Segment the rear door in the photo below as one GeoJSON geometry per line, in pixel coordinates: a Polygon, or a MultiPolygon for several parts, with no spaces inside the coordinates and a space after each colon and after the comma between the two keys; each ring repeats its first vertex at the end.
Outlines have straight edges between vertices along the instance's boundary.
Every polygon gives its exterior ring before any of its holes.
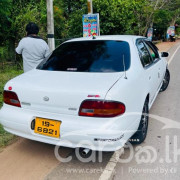
{"type": "MultiPolygon", "coordinates": [[[[158,77],[155,70],[153,61],[151,57],[148,49],[143,39],[138,39],[140,40],[137,40],[136,44],[139,54],[142,65],[144,69],[144,83],[147,83],[148,85],[150,96],[150,103],[152,102],[156,94],[158,85],[158,77]]],[[[142,84],[142,86],[147,86],[144,84],[142,84]]]]}
{"type": "Polygon", "coordinates": [[[154,72],[156,74],[157,78],[157,91],[158,91],[161,85],[161,83],[163,79],[165,70],[164,69],[166,68],[164,64],[159,55],[157,47],[151,42],[149,41],[144,41],[146,45],[152,59],[153,60],[154,72]]]}

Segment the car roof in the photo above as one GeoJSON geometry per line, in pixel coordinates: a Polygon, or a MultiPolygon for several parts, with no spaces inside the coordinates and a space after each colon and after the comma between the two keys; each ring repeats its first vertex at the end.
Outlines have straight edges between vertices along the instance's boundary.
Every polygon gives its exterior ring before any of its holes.
{"type": "Polygon", "coordinates": [[[94,38],[92,37],[87,37],[77,38],[66,41],[66,42],[81,41],[97,40],[112,40],[121,41],[125,41],[129,42],[132,41],[130,42],[137,40],[135,39],[143,38],[147,38],[142,36],[128,35],[104,35],[102,36],[95,36],[94,38]]]}

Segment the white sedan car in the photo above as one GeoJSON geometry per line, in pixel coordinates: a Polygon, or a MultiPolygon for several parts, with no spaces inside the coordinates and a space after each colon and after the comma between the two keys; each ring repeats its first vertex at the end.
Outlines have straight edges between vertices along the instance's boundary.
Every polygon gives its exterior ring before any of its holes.
{"type": "Polygon", "coordinates": [[[4,97],[4,103],[0,113],[0,122],[3,126],[5,130],[13,134],[33,140],[61,146],[71,147],[74,148],[79,147],[102,151],[114,151],[121,148],[130,139],[139,143],[143,142],[146,137],[148,126],[148,113],[159,91],[163,91],[167,88],[170,79],[170,75],[165,57],[169,54],[165,52],[160,54],[156,46],[144,37],[136,36],[103,36],[91,38],[81,38],[69,40],[58,47],[51,55],[38,65],[38,67],[11,80],[5,86],[3,95],[4,97]]]}

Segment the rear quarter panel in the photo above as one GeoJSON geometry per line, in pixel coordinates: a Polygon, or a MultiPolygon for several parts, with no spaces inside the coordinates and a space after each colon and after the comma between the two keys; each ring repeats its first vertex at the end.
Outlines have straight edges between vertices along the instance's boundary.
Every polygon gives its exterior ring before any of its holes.
{"type": "Polygon", "coordinates": [[[127,79],[125,77],[125,72],[124,74],[108,93],[106,97],[107,100],[115,100],[124,103],[126,107],[126,111],[124,115],[124,119],[121,118],[120,121],[117,121],[117,126],[121,127],[121,123],[123,123],[127,128],[134,124],[135,129],[132,131],[136,131],[138,128],[143,108],[144,104],[146,98],[149,93],[149,88],[151,88],[146,79],[143,66],[142,66],[136,46],[134,42],[132,42],[134,41],[130,42],[131,56],[131,65],[129,69],[126,73],[127,79]]]}

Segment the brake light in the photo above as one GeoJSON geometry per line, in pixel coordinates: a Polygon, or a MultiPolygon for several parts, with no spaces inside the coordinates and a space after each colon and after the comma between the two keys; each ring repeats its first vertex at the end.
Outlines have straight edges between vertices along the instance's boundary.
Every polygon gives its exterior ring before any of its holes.
{"type": "Polygon", "coordinates": [[[3,99],[5,104],[6,102],[6,104],[18,107],[22,107],[21,106],[20,102],[16,93],[11,91],[4,91],[3,94],[3,99]]]}
{"type": "Polygon", "coordinates": [[[119,102],[112,101],[96,100],[87,100],[83,101],[80,107],[79,114],[79,116],[83,116],[98,117],[113,117],[121,115],[125,112],[125,108],[126,109],[124,104],[119,102]]]}

